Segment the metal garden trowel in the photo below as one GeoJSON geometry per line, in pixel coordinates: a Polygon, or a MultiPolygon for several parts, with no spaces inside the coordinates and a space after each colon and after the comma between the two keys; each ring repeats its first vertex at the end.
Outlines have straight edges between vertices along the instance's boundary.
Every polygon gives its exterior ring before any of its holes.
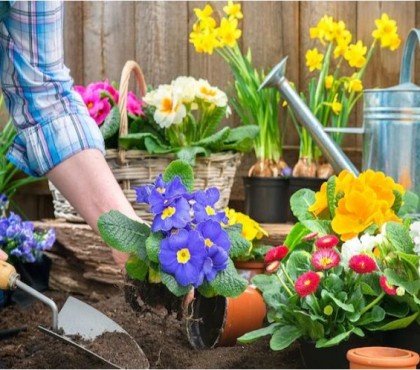
{"type": "Polygon", "coordinates": [[[60,311],[58,309],[54,301],[22,282],[14,267],[6,262],[0,260],[0,289],[5,290],[19,288],[50,307],[52,314],[52,324],[51,328],[40,326],[38,327],[41,331],[69,344],[93,356],[106,364],[115,368],[149,368],[149,363],[143,351],[130,335],[120,326],[112,320],[100,312],[89,305],[73,297],[69,297],[60,311]],[[107,337],[113,337],[118,342],[109,349],[102,346],[102,339],[107,341],[107,337]]]}

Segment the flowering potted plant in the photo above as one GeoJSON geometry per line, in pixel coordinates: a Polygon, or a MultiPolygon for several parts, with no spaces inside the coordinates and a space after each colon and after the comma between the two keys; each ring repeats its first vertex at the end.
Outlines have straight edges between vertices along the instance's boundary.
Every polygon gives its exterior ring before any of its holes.
{"type": "Polygon", "coordinates": [[[208,156],[212,153],[217,153],[225,151],[244,152],[249,151],[252,147],[253,138],[258,134],[258,127],[247,127],[233,128],[225,127],[219,130],[220,123],[223,118],[229,116],[231,112],[226,94],[216,87],[210,85],[208,81],[202,79],[198,80],[192,77],[180,76],[169,84],[161,85],[157,88],[148,92],[144,98],[149,122],[136,133],[126,135],[119,140],[125,148],[134,148],[146,150],[152,154],[158,154],[175,153],[178,158],[194,165],[196,155],[208,156]]]}
{"type": "Polygon", "coordinates": [[[346,351],[352,347],[382,342],[368,333],[393,330],[407,327],[418,319],[420,311],[419,288],[419,258],[415,251],[415,245],[409,234],[409,220],[403,221],[404,216],[418,199],[382,173],[369,170],[356,177],[346,171],[330,178],[317,193],[303,188],[291,198],[292,209],[299,220],[285,241],[288,251],[273,257],[274,268],[269,269],[274,274],[256,276],[252,281],[262,292],[269,310],[268,317],[270,325],[263,329],[244,335],[239,341],[248,342],[267,335],[271,335],[270,347],[274,350],[284,349],[297,340],[301,340],[301,351],[305,362],[312,367],[340,367],[344,364],[339,362],[328,363],[328,359],[344,361],[346,351]],[[334,349],[327,349],[334,346],[339,346],[334,349]]]}
{"type": "Polygon", "coordinates": [[[283,202],[283,199],[287,199],[287,183],[282,177],[290,175],[291,171],[282,158],[283,152],[283,130],[284,118],[279,122],[280,110],[279,112],[280,94],[274,90],[257,90],[266,76],[264,71],[259,71],[253,67],[250,49],[245,56],[237,44],[242,32],[238,27],[239,20],[243,18],[240,5],[230,1],[223,9],[225,14],[221,19],[219,24],[213,16],[213,8],[208,4],[202,9],[194,9],[197,20],[194,24],[190,37],[190,42],[194,45],[196,52],[211,54],[215,51],[228,63],[234,77],[232,102],[235,110],[241,119],[242,127],[259,127],[259,133],[254,142],[254,150],[258,161],[249,169],[249,177],[245,178],[246,202],[247,213],[260,222],[280,222],[285,220],[285,214],[279,213],[287,207],[267,207],[267,202],[283,202]]]}
{"type": "MultiPolygon", "coordinates": [[[[375,20],[376,28],[372,33],[373,40],[369,48],[360,40],[356,41],[342,20],[335,21],[331,16],[326,15],[321,18],[315,27],[310,27],[310,37],[316,41],[316,46],[306,52],[306,65],[311,73],[317,73],[309,81],[307,91],[301,92],[301,96],[319,121],[332,132],[332,138],[339,146],[343,142],[343,133],[339,130],[348,126],[350,117],[356,104],[363,95],[363,78],[366,72],[368,65],[380,43],[381,47],[395,51],[399,46],[401,41],[398,35],[396,22],[383,13],[380,19],[375,20]],[[349,76],[343,69],[346,63],[354,72],[349,76]]],[[[292,109],[288,106],[289,117],[295,126],[300,138],[300,146],[299,159],[293,170],[293,176],[290,181],[290,195],[302,188],[310,188],[318,191],[323,180],[331,176],[333,172],[331,165],[322,158],[321,151],[315,144],[308,131],[298,124],[292,109]]]]}
{"type": "MultiPolygon", "coordinates": [[[[33,223],[28,221],[22,221],[21,217],[12,212],[7,216],[3,207],[3,216],[0,215],[0,249],[6,252],[10,256],[10,261],[16,268],[24,282],[41,291],[48,288],[50,261],[43,255],[43,251],[48,250],[52,247],[55,241],[55,232],[53,228],[46,231],[39,231],[35,230],[33,223]]],[[[11,291],[5,292],[0,291],[0,302],[7,303],[11,296],[11,291]]],[[[15,291],[14,295],[16,298],[17,294],[15,291]]]]}

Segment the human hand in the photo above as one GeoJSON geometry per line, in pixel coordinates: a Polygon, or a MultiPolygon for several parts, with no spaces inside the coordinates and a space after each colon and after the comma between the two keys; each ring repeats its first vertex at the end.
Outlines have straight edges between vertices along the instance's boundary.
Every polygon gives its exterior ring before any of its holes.
{"type": "Polygon", "coordinates": [[[6,261],[8,259],[8,255],[2,250],[0,248],[0,260],[6,261]]]}
{"type": "Polygon", "coordinates": [[[122,270],[126,269],[125,268],[125,264],[129,257],[130,256],[126,253],[118,251],[119,250],[112,249],[112,255],[115,262],[118,267],[122,270]]]}

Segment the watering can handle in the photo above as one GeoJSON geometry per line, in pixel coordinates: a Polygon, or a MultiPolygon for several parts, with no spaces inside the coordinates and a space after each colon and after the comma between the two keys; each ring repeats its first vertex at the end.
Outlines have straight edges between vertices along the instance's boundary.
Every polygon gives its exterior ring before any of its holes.
{"type": "Polygon", "coordinates": [[[401,70],[400,75],[400,84],[405,83],[412,82],[412,73],[414,61],[414,53],[416,49],[417,44],[420,43],[420,29],[412,29],[410,32],[406,41],[403,53],[401,70]]]}

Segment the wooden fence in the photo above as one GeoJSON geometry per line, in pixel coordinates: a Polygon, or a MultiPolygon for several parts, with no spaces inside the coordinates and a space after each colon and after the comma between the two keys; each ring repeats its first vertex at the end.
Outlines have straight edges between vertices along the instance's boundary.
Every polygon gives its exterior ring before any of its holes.
{"type": "MultiPolygon", "coordinates": [[[[81,84],[105,78],[118,81],[122,67],[127,60],[134,59],[142,66],[148,83],[155,85],[168,82],[180,74],[209,79],[210,83],[226,90],[231,79],[228,68],[218,55],[197,54],[188,42],[188,36],[195,19],[193,8],[205,6],[203,2],[172,1],[144,2],[118,2],[86,1],[82,2],[67,2],[64,28],[65,44],[65,59],[76,83],[81,84]]],[[[287,77],[303,89],[310,74],[305,66],[305,51],[316,43],[309,38],[309,27],[314,26],[324,14],[343,20],[356,38],[370,46],[372,31],[375,27],[374,22],[384,11],[397,21],[399,33],[404,41],[410,29],[420,25],[420,2],[350,2],[346,1],[330,2],[277,2],[251,1],[242,3],[244,18],[240,24],[244,34],[239,42],[243,49],[251,48],[255,65],[269,69],[284,56],[289,55],[287,77]]],[[[368,69],[364,83],[365,87],[383,87],[397,84],[402,51],[402,46],[398,51],[378,50],[368,69]]],[[[287,127],[285,136],[286,158],[292,165],[297,159],[298,138],[292,127],[287,127]]],[[[359,165],[361,138],[349,137],[345,142],[348,153],[359,165]]],[[[240,176],[244,175],[253,159],[251,155],[245,158],[233,194],[233,199],[241,199],[243,195],[240,176]]],[[[361,125],[361,108],[354,117],[354,125],[361,125]]],[[[225,3],[215,1],[213,5],[220,12],[225,3]]],[[[227,124],[238,125],[237,117],[227,124]]],[[[32,216],[45,216],[39,212],[32,216]]]]}

